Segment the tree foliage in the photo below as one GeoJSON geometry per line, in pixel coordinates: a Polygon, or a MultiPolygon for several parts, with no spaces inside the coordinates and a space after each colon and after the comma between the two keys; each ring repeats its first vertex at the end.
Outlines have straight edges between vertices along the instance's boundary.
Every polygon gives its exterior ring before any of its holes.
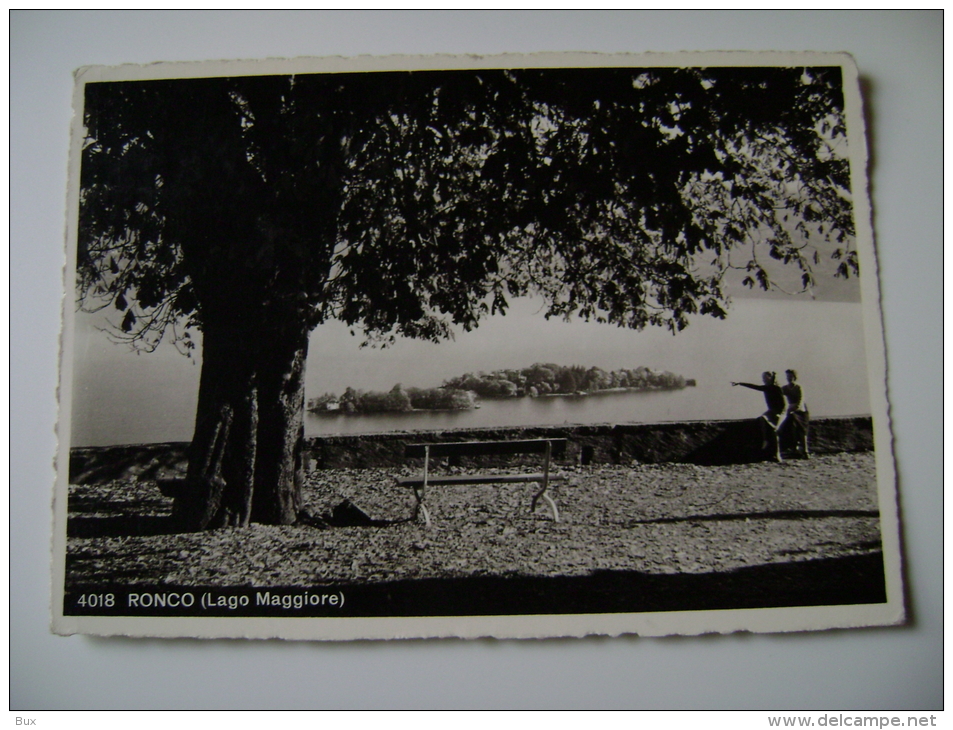
{"type": "Polygon", "coordinates": [[[309,329],[332,316],[375,338],[410,336],[438,340],[456,324],[470,330],[490,311],[505,311],[510,298],[533,292],[546,298],[546,316],[576,315],[638,328],[654,323],[680,329],[694,312],[725,316],[724,273],[733,266],[745,269],[749,286],[771,287],[764,256],[801,267],[805,286],[811,286],[814,235],[836,242],[842,276],[856,272],[839,68],[713,68],[709,69],[604,69],[419,72],[168,80],[89,84],[86,89],[87,143],[83,154],[78,283],[84,308],[113,307],[120,314],[117,334],[150,346],[176,321],[198,326],[222,317],[268,326],[291,318],[309,329]]]}

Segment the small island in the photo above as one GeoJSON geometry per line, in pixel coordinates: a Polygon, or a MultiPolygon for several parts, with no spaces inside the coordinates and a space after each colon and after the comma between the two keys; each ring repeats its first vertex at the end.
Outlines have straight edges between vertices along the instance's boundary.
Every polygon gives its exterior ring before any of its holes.
{"type": "Polygon", "coordinates": [[[655,390],[674,390],[694,386],[695,381],[667,371],[656,371],[646,367],[608,371],[597,367],[569,366],[537,363],[521,370],[499,370],[489,373],[469,373],[445,381],[439,388],[405,388],[399,382],[389,392],[363,391],[348,387],[342,395],[327,393],[308,401],[307,410],[320,414],[356,414],[401,413],[417,411],[455,411],[479,408],[479,399],[530,398],[560,396],[584,397],[590,395],[655,390]]]}

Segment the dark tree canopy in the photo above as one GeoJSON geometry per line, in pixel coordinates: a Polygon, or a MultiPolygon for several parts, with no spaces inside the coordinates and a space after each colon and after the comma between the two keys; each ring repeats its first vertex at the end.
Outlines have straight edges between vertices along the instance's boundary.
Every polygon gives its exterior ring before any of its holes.
{"type": "Polygon", "coordinates": [[[331,316],[364,328],[369,335],[441,338],[451,322],[472,328],[488,309],[505,310],[508,297],[534,291],[548,299],[548,315],[580,314],[634,327],[661,323],[680,328],[694,311],[723,316],[725,298],[720,278],[728,265],[750,267],[751,284],[771,285],[751,248],[800,267],[810,285],[812,251],[799,231],[810,227],[837,240],[845,275],[857,265],[849,246],[853,234],[839,69],[716,68],[712,69],[606,69],[420,72],[229,78],[89,84],[85,114],[89,140],[83,156],[79,282],[86,306],[107,302],[125,313],[122,330],[152,339],[181,315],[198,324],[221,308],[248,307],[247,317],[298,315],[311,327],[331,316]]]}
{"type": "Polygon", "coordinates": [[[203,372],[187,483],[175,509],[189,528],[263,521],[293,523],[298,508],[304,363],[311,329],[333,317],[377,340],[402,336],[441,340],[456,326],[471,329],[490,312],[505,312],[513,296],[542,295],[547,316],[578,316],[635,328],[661,324],[677,332],[697,313],[725,317],[727,272],[741,268],[748,286],[771,288],[767,257],[795,267],[811,288],[818,238],[834,245],[841,277],[857,270],[840,68],[611,68],[363,73],[90,83],[86,87],[77,270],[81,308],[114,308],[120,314],[116,335],[148,349],[168,334],[189,348],[188,327],[203,333],[203,372]]]}

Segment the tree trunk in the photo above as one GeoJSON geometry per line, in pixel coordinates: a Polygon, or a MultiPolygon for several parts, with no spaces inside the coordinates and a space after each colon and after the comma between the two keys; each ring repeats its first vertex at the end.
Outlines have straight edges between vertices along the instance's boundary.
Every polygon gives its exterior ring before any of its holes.
{"type": "Polygon", "coordinates": [[[263,349],[259,362],[258,379],[259,417],[255,482],[255,494],[252,515],[253,521],[271,524],[294,524],[302,506],[301,495],[303,480],[303,416],[305,400],[304,376],[308,345],[308,333],[292,330],[270,331],[271,346],[263,349]]]}
{"type": "Polygon", "coordinates": [[[181,529],[193,531],[229,526],[247,526],[252,520],[272,524],[294,524],[301,504],[304,385],[304,368],[307,352],[307,333],[290,322],[279,328],[205,326],[203,330],[203,361],[195,429],[189,452],[189,466],[185,487],[176,499],[173,512],[181,529]]]}

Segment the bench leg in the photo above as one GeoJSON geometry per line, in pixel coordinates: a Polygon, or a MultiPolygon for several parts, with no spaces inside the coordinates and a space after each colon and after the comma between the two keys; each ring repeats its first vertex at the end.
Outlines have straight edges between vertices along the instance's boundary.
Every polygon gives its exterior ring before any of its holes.
{"type": "Polygon", "coordinates": [[[549,476],[552,451],[552,442],[547,442],[546,445],[544,465],[544,475],[542,487],[534,496],[531,505],[531,511],[535,511],[538,500],[541,496],[547,502],[550,507],[555,522],[560,522],[558,509],[553,499],[548,495],[547,491],[549,483],[549,476]]]}
{"type": "Polygon", "coordinates": [[[531,512],[535,512],[538,501],[541,497],[544,499],[549,506],[553,516],[553,520],[556,522],[560,522],[558,508],[555,502],[547,492],[547,485],[545,483],[542,488],[534,496],[531,503],[531,512]]]}
{"type": "Polygon", "coordinates": [[[425,522],[427,528],[431,528],[431,521],[428,509],[423,502],[425,496],[429,473],[429,463],[430,445],[425,446],[425,452],[423,478],[423,483],[419,488],[415,487],[414,490],[417,502],[415,507],[414,518],[415,520],[421,510],[424,516],[425,522]]]}
{"type": "Polygon", "coordinates": [[[413,515],[413,519],[416,520],[421,511],[423,513],[426,525],[428,529],[431,525],[431,521],[428,509],[423,502],[423,491],[414,486],[414,491],[416,502],[413,515]]]}

